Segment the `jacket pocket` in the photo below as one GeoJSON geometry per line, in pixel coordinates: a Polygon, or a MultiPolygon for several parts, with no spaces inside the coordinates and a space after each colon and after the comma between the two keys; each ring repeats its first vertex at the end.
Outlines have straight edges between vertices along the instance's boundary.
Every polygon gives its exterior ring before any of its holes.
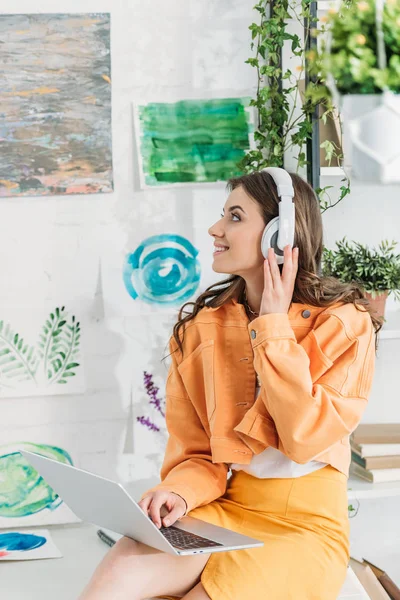
{"type": "Polygon", "coordinates": [[[178,367],[178,369],[188,394],[195,408],[200,415],[206,411],[207,417],[210,424],[216,409],[215,380],[214,365],[214,340],[206,340],[199,345],[191,354],[184,359],[178,367]]]}

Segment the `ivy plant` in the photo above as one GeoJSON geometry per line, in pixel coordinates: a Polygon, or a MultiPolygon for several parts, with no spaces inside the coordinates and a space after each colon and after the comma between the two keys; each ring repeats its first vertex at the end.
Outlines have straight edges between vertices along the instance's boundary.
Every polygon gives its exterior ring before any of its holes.
{"type": "MultiPolygon", "coordinates": [[[[299,90],[298,83],[312,59],[312,54],[308,55],[307,46],[310,35],[316,35],[315,21],[311,18],[310,0],[303,0],[299,3],[290,4],[287,0],[259,0],[254,8],[260,19],[248,26],[252,33],[251,50],[256,52],[246,62],[257,70],[257,88],[256,97],[251,100],[250,105],[256,108],[258,120],[254,136],[256,148],[249,151],[239,165],[246,174],[270,166],[283,167],[285,153],[290,150],[296,153],[297,171],[307,165],[306,143],[312,136],[312,115],[322,106],[320,118],[326,121],[333,113],[333,107],[329,90],[321,75],[313,80],[306,89],[305,100],[301,106],[301,115],[295,116],[295,108],[299,103],[299,90]],[[291,42],[291,51],[294,56],[299,57],[301,63],[294,74],[290,69],[283,70],[280,65],[280,58],[283,46],[287,41],[291,42]],[[306,23],[304,39],[287,31],[288,19],[296,18],[301,24],[306,23]]],[[[327,192],[332,186],[316,189],[322,212],[332,207],[342,200],[350,191],[350,181],[344,176],[339,198],[334,203],[327,192]]],[[[325,151],[329,164],[335,156],[340,162],[342,155],[334,143],[327,140],[320,145],[325,151]]]]}

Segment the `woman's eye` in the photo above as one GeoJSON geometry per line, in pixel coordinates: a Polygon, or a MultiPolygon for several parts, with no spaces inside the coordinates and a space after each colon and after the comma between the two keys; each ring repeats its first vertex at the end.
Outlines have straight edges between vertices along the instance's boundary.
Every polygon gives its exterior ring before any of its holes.
{"type": "MultiPolygon", "coordinates": [[[[240,218],[238,214],[234,213],[230,213],[230,214],[232,218],[235,217],[239,220],[237,221],[240,221],[240,218]]],[[[225,215],[221,213],[221,218],[224,218],[225,215]]]]}

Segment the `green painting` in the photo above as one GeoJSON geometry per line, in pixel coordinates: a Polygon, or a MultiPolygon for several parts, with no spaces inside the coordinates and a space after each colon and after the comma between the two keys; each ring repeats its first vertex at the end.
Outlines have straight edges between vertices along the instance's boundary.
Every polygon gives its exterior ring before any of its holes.
{"type": "Polygon", "coordinates": [[[28,331],[23,334],[16,330],[13,325],[0,318],[0,397],[24,396],[66,393],[81,393],[84,389],[84,383],[81,365],[81,351],[80,346],[81,332],[80,323],[74,315],[69,315],[64,306],[53,309],[45,319],[35,344],[29,338],[29,334],[36,324],[33,318],[28,331]]]}
{"type": "Polygon", "coordinates": [[[143,187],[150,186],[215,183],[242,174],[238,164],[251,147],[251,135],[254,130],[249,106],[250,98],[225,98],[227,99],[185,100],[173,103],[150,103],[144,106],[138,106],[136,112],[136,133],[139,139],[139,154],[143,187]]]}
{"type": "Polygon", "coordinates": [[[17,527],[29,525],[76,522],[77,518],[61,499],[32,466],[22,455],[20,450],[26,450],[68,465],[74,464],[70,455],[64,448],[52,445],[30,442],[19,442],[11,444],[0,446],[0,528],[17,527]]]}

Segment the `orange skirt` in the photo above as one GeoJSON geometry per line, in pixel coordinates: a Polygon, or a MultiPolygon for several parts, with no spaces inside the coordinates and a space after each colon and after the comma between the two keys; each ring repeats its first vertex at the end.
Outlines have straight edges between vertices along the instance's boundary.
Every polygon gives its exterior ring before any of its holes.
{"type": "MultiPolygon", "coordinates": [[[[208,504],[190,511],[189,515],[217,525],[228,528],[263,541],[264,547],[211,554],[201,576],[201,581],[211,600],[336,600],[345,581],[350,550],[347,490],[347,477],[332,466],[328,465],[321,469],[297,478],[279,478],[259,479],[242,471],[234,472],[228,483],[227,491],[223,496],[208,504]]],[[[175,600],[176,597],[162,597],[175,600]]]]}

